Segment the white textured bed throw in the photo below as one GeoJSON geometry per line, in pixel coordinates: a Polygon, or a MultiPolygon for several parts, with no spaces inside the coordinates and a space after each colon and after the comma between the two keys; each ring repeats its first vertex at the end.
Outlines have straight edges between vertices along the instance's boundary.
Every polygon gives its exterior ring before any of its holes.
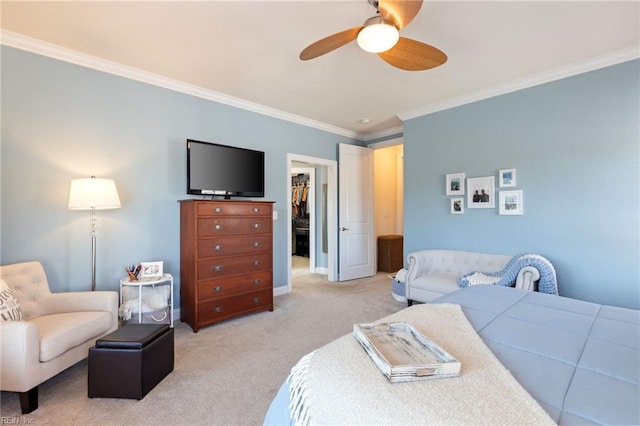
{"type": "Polygon", "coordinates": [[[549,416],[520,385],[484,344],[468,321],[458,305],[448,304],[424,304],[414,306],[382,319],[378,322],[407,321],[424,335],[441,346],[462,363],[461,377],[391,384],[373,362],[351,334],[342,337],[304,357],[293,369],[289,378],[292,419],[299,425],[341,425],[478,424],[504,425],[541,424],[555,424],[549,416]]]}

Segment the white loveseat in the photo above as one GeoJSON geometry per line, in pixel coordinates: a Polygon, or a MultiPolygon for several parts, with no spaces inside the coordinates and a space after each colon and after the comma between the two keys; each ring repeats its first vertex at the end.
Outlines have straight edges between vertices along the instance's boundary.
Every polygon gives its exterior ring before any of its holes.
{"type": "MultiPolygon", "coordinates": [[[[408,260],[409,264],[406,279],[406,296],[408,305],[411,306],[414,301],[421,302],[428,302],[450,292],[459,289],[457,282],[458,278],[476,271],[487,272],[496,272],[502,270],[513,257],[509,255],[488,254],[453,250],[422,250],[408,254],[408,260]]],[[[518,271],[515,287],[529,291],[535,290],[536,281],[540,279],[540,272],[535,267],[527,266],[518,271]]]]}
{"type": "Polygon", "coordinates": [[[12,313],[12,318],[0,322],[0,390],[20,393],[20,403],[24,415],[38,408],[38,385],[87,357],[89,348],[94,345],[97,339],[117,329],[118,325],[118,292],[108,291],[51,293],[43,266],[38,262],[25,262],[0,266],[0,279],[7,284],[2,283],[4,296],[10,295],[12,307],[16,299],[19,306],[18,314],[12,313]]]}

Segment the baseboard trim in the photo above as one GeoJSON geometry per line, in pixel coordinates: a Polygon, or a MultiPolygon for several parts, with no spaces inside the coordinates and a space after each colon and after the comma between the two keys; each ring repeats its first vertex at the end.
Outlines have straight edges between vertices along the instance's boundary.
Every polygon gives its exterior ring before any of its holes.
{"type": "Polygon", "coordinates": [[[276,287],[273,288],[273,296],[275,297],[283,295],[290,293],[290,291],[285,284],[284,286],[280,286],[276,287]]]}

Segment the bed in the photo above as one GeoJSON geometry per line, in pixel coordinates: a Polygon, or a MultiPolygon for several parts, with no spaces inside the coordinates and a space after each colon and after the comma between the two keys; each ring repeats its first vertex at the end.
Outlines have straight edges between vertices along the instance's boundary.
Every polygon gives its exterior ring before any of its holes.
{"type": "MultiPolygon", "coordinates": [[[[424,316],[420,310],[435,309],[434,304],[459,308],[477,339],[522,390],[548,418],[520,416],[518,423],[544,423],[548,420],[560,424],[640,424],[640,311],[596,304],[563,297],[496,286],[485,285],[465,288],[446,295],[429,304],[413,306],[381,320],[432,318],[423,322],[432,322],[437,318],[424,316]]],[[[485,400],[490,410],[494,402],[490,398],[498,393],[497,387],[488,382],[482,391],[472,390],[472,394],[482,393],[473,404],[463,389],[446,387],[459,385],[470,370],[465,370],[480,350],[457,347],[455,338],[442,345],[462,362],[463,368],[460,378],[393,384],[387,382],[352,336],[348,334],[316,351],[329,356],[338,349],[349,353],[342,356],[346,368],[341,371],[333,365],[315,374],[323,379],[318,384],[303,382],[301,386],[292,386],[296,379],[293,373],[301,364],[313,365],[313,357],[307,356],[298,363],[271,403],[264,421],[265,425],[341,423],[360,424],[371,423],[372,419],[384,419],[379,422],[400,424],[433,423],[489,423],[481,406],[485,400]],[[377,383],[375,391],[380,398],[365,397],[371,390],[368,383],[355,385],[350,372],[374,371],[367,380],[377,383]],[[428,391],[437,386],[444,386],[435,394],[461,405],[447,408],[442,402],[429,406],[432,399],[428,391]],[[327,408],[328,417],[313,415],[322,411],[312,405],[317,396],[327,408]],[[309,400],[300,399],[298,393],[307,388],[315,392],[309,400]],[[331,399],[329,395],[345,389],[351,392],[331,399]],[[442,417],[426,417],[439,410],[442,417]],[[419,406],[422,412],[408,413],[419,406]],[[477,417],[470,417],[477,408],[477,417]],[[305,410],[305,416],[298,415],[305,410]]],[[[505,412],[520,415],[520,405],[517,399],[515,405],[503,408],[505,412]]],[[[448,332],[438,338],[447,338],[448,332]]],[[[509,424],[512,420],[498,421],[509,424]]],[[[539,415],[532,406],[532,413],[539,415]]]]}

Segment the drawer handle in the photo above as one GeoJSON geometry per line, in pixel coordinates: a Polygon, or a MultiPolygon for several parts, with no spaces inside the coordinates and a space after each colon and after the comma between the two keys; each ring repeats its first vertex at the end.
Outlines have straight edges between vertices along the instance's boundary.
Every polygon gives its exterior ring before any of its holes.
{"type": "Polygon", "coordinates": [[[221,265],[217,265],[212,268],[212,270],[215,272],[221,272],[223,270],[223,266],[221,265]]]}
{"type": "Polygon", "coordinates": [[[253,262],[253,266],[259,266],[261,263],[262,262],[258,260],[254,260],[253,262]]]}
{"type": "Polygon", "coordinates": [[[259,279],[254,279],[252,283],[254,285],[259,285],[261,282],[261,280],[259,279]]]}
{"type": "Polygon", "coordinates": [[[215,292],[219,292],[222,291],[223,287],[224,286],[217,286],[213,288],[214,293],[215,292]]]}
{"type": "Polygon", "coordinates": [[[223,226],[220,224],[215,224],[213,227],[213,229],[217,231],[222,230],[223,226]]]}
{"type": "Polygon", "coordinates": [[[217,207],[213,209],[213,212],[216,213],[220,213],[222,212],[222,208],[221,207],[217,207]]]}
{"type": "Polygon", "coordinates": [[[261,244],[259,243],[261,242],[254,242],[253,245],[254,248],[259,248],[261,244]]]}
{"type": "Polygon", "coordinates": [[[223,311],[223,307],[221,306],[216,306],[213,310],[214,313],[221,313],[223,311]]]}
{"type": "Polygon", "coordinates": [[[253,226],[254,229],[256,229],[260,228],[260,224],[258,223],[254,223],[253,226]]]}
{"type": "Polygon", "coordinates": [[[256,207],[255,207],[251,210],[255,213],[259,213],[260,211],[260,209],[256,207]]]}
{"type": "Polygon", "coordinates": [[[253,299],[253,303],[255,304],[259,304],[261,302],[261,298],[259,297],[257,297],[253,299]]]}
{"type": "Polygon", "coordinates": [[[222,245],[214,245],[213,248],[214,251],[218,251],[222,250],[222,245]]]}

